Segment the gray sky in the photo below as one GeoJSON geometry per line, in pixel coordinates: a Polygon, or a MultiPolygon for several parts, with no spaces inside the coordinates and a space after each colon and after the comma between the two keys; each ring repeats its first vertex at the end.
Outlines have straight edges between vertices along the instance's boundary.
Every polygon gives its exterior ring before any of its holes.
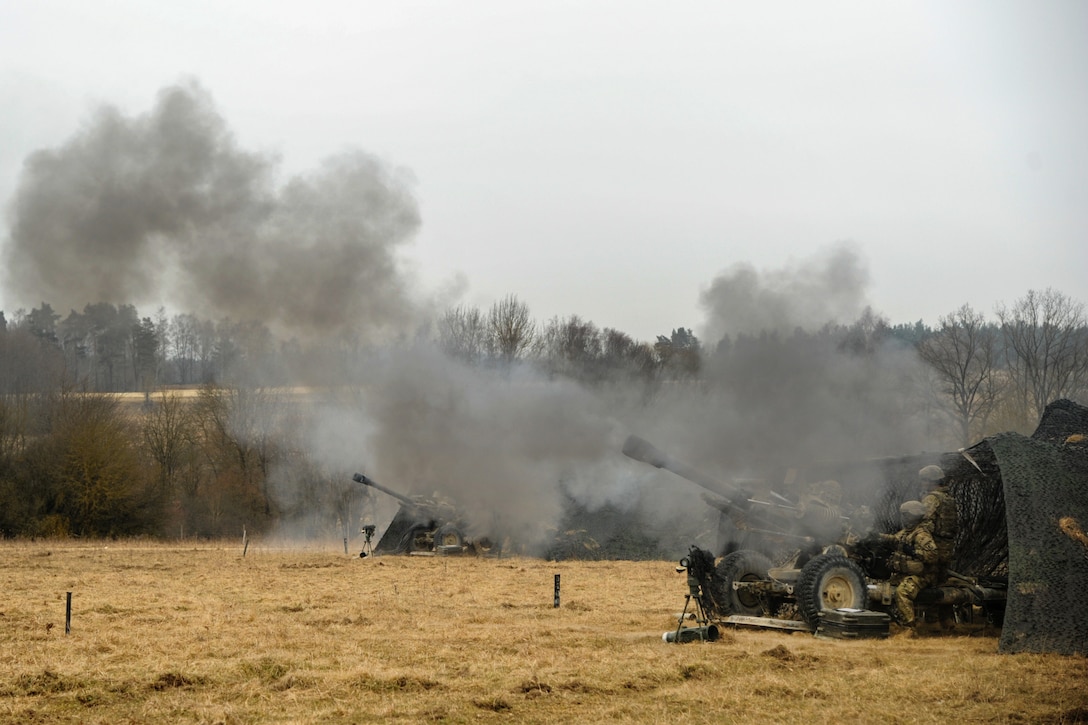
{"type": "MultiPolygon", "coordinates": [[[[240,149],[278,155],[283,177],[315,170],[327,158],[357,148],[412,173],[422,224],[401,253],[415,270],[416,295],[462,290],[462,301],[484,307],[513,291],[540,320],[573,314],[646,340],[680,326],[704,330],[707,316],[699,298],[719,277],[736,278],[738,265],[750,265],[770,285],[804,270],[849,241],[861,262],[852,279],[864,289],[850,304],[869,304],[895,322],[932,321],[966,302],[990,315],[995,305],[1050,286],[1088,302],[1088,4],[1081,2],[645,2],[282,2],[6,0],[0,3],[0,199],[12,198],[24,159],[35,149],[60,147],[88,123],[93,108],[107,103],[134,117],[149,112],[161,88],[194,77],[211,95],[240,149]]],[[[38,305],[0,289],[3,310],[38,305]]]]}

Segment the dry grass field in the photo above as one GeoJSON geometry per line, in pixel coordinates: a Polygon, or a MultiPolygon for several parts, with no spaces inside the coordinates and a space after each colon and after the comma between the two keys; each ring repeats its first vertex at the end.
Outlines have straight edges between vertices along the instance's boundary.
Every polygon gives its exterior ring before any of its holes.
{"type": "Polygon", "coordinates": [[[436,557],[348,558],[338,546],[293,551],[255,542],[243,558],[240,545],[57,542],[1,543],[3,600],[0,604],[0,720],[15,723],[258,723],[515,722],[519,723],[926,722],[1088,722],[1088,662],[1082,657],[998,654],[996,633],[983,631],[964,636],[835,642],[801,634],[728,629],[717,643],[665,644],[660,634],[674,625],[687,585],[670,562],[547,562],[539,560],[436,557]],[[562,606],[552,607],[554,574],[561,574],[562,606]],[[72,592],[71,633],[65,634],[65,592],[72,592]]]}

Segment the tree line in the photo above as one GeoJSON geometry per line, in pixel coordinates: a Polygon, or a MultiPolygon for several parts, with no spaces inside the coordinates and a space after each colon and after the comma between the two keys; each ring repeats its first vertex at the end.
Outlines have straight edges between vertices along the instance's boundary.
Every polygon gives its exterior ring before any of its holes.
{"type": "MultiPolygon", "coordinates": [[[[357,353],[354,342],[338,340],[327,344],[319,376],[306,366],[315,358],[296,342],[280,342],[261,323],[202,320],[187,314],[141,317],[132,305],[95,304],[62,318],[45,304],[0,319],[0,536],[223,536],[289,522],[307,535],[351,534],[363,499],[345,471],[329,471],[310,457],[297,435],[299,407],[277,387],[303,383],[351,384],[349,365],[329,364],[357,353]],[[142,404],[120,396],[127,392],[143,393],[142,404]],[[290,479],[290,490],[277,490],[280,479],[290,479]]],[[[496,381],[520,365],[548,379],[571,380],[588,387],[634,389],[647,406],[672,385],[728,390],[737,404],[757,409],[781,385],[827,384],[804,377],[815,368],[853,362],[879,367],[894,353],[916,360],[921,373],[882,378],[875,385],[896,385],[895,395],[928,412],[946,440],[964,446],[999,430],[1030,431],[1047,403],[1063,397],[1088,402],[1088,328],[1083,303],[1051,289],[1030,292],[988,318],[967,304],[939,318],[937,325],[891,323],[869,309],[850,324],[829,324],[816,331],[744,333],[705,344],[684,326],[645,342],[575,315],[536,322],[527,305],[511,294],[485,310],[467,305],[449,308],[426,333],[452,363],[494,372],[496,381]]],[[[835,394],[866,396],[855,379],[835,394]]]]}

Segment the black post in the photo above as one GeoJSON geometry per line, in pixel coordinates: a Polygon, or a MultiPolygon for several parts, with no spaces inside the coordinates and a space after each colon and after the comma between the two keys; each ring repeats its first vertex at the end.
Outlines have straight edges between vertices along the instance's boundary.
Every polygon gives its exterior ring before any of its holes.
{"type": "Polygon", "coordinates": [[[557,609],[560,605],[560,574],[554,574],[554,594],[553,607],[557,609]]]}
{"type": "Polygon", "coordinates": [[[71,625],[71,614],[72,592],[67,592],[66,603],[65,633],[66,635],[70,633],[71,625]]]}

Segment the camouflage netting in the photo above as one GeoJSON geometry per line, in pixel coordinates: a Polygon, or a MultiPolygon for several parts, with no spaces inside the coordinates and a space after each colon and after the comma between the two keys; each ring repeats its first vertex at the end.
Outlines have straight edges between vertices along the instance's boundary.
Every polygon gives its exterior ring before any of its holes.
{"type": "Polygon", "coordinates": [[[1008,553],[1001,471],[986,441],[966,451],[951,453],[927,453],[854,462],[824,464],[810,467],[806,472],[807,477],[835,478],[843,485],[848,512],[858,506],[867,506],[873,514],[873,530],[891,534],[900,528],[899,505],[905,501],[922,497],[918,473],[925,465],[938,464],[945,471],[951,495],[956,499],[959,518],[959,531],[956,541],[953,569],[962,574],[985,578],[1005,576],[1008,553]]]}
{"type": "Polygon", "coordinates": [[[1007,576],[1008,544],[1003,478],[1001,469],[988,439],[962,452],[943,456],[939,463],[946,473],[950,491],[957,503],[959,526],[952,569],[962,574],[984,578],[1007,576]]]}
{"type": "MultiPolygon", "coordinates": [[[[960,525],[955,547],[954,571],[982,579],[1009,576],[1009,545],[1006,510],[1006,467],[1013,471],[1019,464],[1008,452],[1000,459],[994,449],[995,441],[1006,441],[1005,435],[988,438],[965,450],[953,453],[923,454],[871,461],[867,464],[877,469],[870,475],[885,484],[874,500],[861,500],[873,509],[877,530],[892,532],[898,528],[898,505],[906,500],[919,497],[917,473],[922,466],[935,462],[945,471],[951,493],[956,500],[960,525]]],[[[1058,400],[1049,405],[1030,439],[1020,438],[1060,447],[1067,459],[1068,470],[1073,479],[1082,481],[1078,489],[1069,492],[1071,499],[1088,497],[1088,480],[1081,462],[1088,454],[1088,408],[1068,400],[1058,400]]]]}
{"type": "Polygon", "coordinates": [[[1011,432],[987,439],[1002,473],[1008,526],[1009,555],[1008,564],[1010,586],[1000,644],[1001,653],[1038,652],[1088,655],[1088,537],[1084,530],[1088,525],[1088,447],[1080,431],[1088,431],[1088,410],[1064,400],[1052,405],[1059,421],[1045,419],[1032,439],[1011,432]]]}
{"type": "Polygon", "coordinates": [[[1035,431],[1032,435],[1033,439],[1059,444],[1085,445],[1085,437],[1088,433],[1088,408],[1066,399],[1061,399],[1053,402],[1048,405],[1035,431]]]}

